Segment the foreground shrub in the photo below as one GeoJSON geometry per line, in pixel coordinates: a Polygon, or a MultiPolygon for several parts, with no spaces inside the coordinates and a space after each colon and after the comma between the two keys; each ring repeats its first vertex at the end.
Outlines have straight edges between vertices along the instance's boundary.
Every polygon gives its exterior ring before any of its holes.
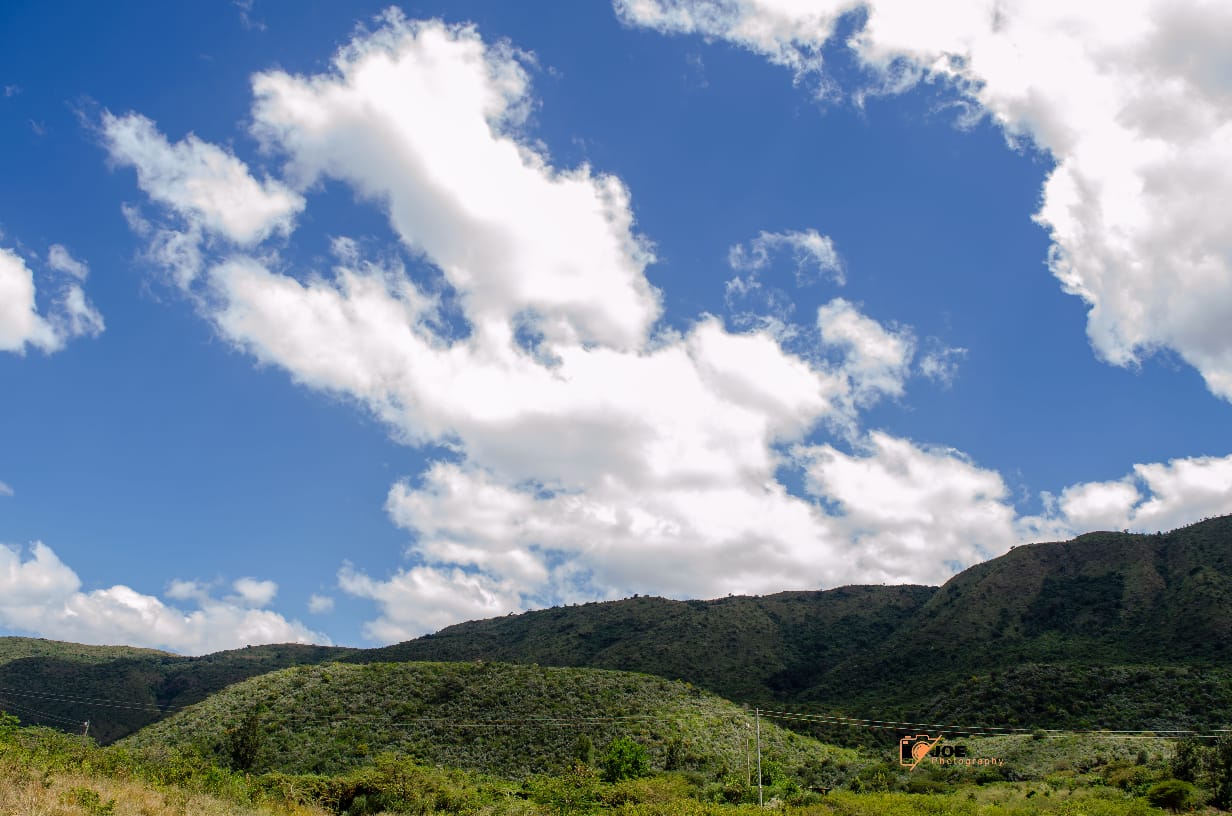
{"type": "Polygon", "coordinates": [[[633,739],[621,736],[610,743],[600,761],[604,781],[612,782],[643,777],[649,774],[649,756],[647,750],[633,739]]]}
{"type": "Polygon", "coordinates": [[[1194,786],[1188,782],[1176,779],[1167,779],[1152,785],[1146,793],[1146,799],[1153,806],[1175,811],[1187,809],[1196,803],[1197,795],[1194,786]]]}

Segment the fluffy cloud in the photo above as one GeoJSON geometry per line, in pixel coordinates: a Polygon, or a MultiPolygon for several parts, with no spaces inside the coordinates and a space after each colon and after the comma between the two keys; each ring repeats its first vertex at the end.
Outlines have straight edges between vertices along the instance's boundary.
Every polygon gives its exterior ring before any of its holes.
{"type": "Polygon", "coordinates": [[[1169,530],[1200,518],[1232,513],[1232,456],[1222,457],[1199,457],[1173,460],[1167,463],[1137,464],[1131,473],[1114,481],[1085,483],[1067,487],[1056,499],[1044,520],[1060,524],[1070,533],[1096,529],[1128,529],[1136,531],[1169,530]]]}
{"type": "Polygon", "coordinates": [[[383,614],[365,630],[375,640],[401,640],[460,619],[491,616],[547,603],[615,596],[636,590],[679,597],[713,596],[854,583],[943,581],[956,569],[998,554],[1020,540],[1000,476],[974,465],[954,451],[921,447],[883,434],[873,434],[858,454],[842,454],[831,446],[796,448],[791,465],[805,469],[809,486],[828,508],[792,495],[765,474],[760,485],[682,484],[648,492],[604,490],[549,495],[507,487],[474,468],[437,462],[417,485],[396,484],[387,503],[392,519],[417,534],[416,557],[427,562],[380,582],[349,567],[339,575],[343,590],[377,601],[383,614]]]}
{"type": "Polygon", "coordinates": [[[307,78],[276,72],[255,77],[254,131],[269,144],[290,154],[289,173],[303,186],[322,176],[344,180],[368,197],[386,204],[392,225],[406,245],[430,258],[451,286],[461,292],[475,332],[504,331],[510,314],[521,313],[551,342],[595,342],[623,349],[638,347],[660,312],[659,296],[642,273],[652,252],[633,232],[627,190],[615,176],[592,174],[586,165],[569,171],[553,169],[541,154],[512,136],[529,110],[528,79],[515,53],[507,47],[485,45],[473,29],[407,21],[390,11],[381,30],[356,40],[338,55],[333,74],[307,78]]]}
{"type": "Polygon", "coordinates": [[[273,600],[277,593],[278,587],[275,582],[268,580],[259,580],[249,577],[243,577],[232,583],[235,594],[226,600],[241,606],[252,607],[261,607],[268,606],[273,600]]]}
{"type": "Polygon", "coordinates": [[[1018,541],[1014,510],[1008,501],[1008,491],[998,473],[980,468],[954,449],[920,445],[880,432],[872,432],[855,453],[847,454],[829,445],[798,447],[793,454],[804,464],[808,492],[833,504],[835,512],[833,523],[852,549],[850,573],[891,583],[944,581],[959,566],[967,566],[1001,553],[1018,541]]]}
{"type": "MultiPolygon", "coordinates": [[[[1157,348],[1171,347],[1201,373],[1212,393],[1232,400],[1232,248],[1221,209],[1210,204],[1232,199],[1232,90],[1228,79],[1226,42],[1232,34],[1232,9],[1218,2],[1135,0],[1113,6],[1047,0],[1016,5],[990,0],[935,3],[769,0],[615,0],[622,20],[668,33],[693,33],[732,41],[792,70],[798,78],[821,75],[824,51],[841,16],[862,9],[867,19],[849,43],[875,78],[871,87],[846,89],[855,94],[905,90],[924,77],[944,77],[979,113],[991,116],[1013,141],[1029,140],[1050,153],[1057,163],[1046,183],[1037,220],[1050,231],[1053,243],[1049,265],[1064,289],[1089,303],[1088,334],[1098,355],[1115,364],[1132,365],[1157,348]]],[[[828,79],[821,80],[824,92],[834,92],[828,79]]]]}
{"type": "Polygon", "coordinates": [[[241,582],[250,591],[243,604],[211,598],[198,583],[175,581],[166,596],[176,599],[197,601],[198,609],[188,611],[166,605],[156,597],[142,594],[124,585],[82,592],[80,578],[47,546],[36,541],[26,559],[20,549],[0,545],[0,627],[78,642],[99,644],[118,643],[170,649],[187,654],[200,654],[252,644],[289,642],[328,643],[328,637],[247,601],[272,599],[272,583],[243,579],[235,584],[242,596],[241,582]]]}
{"type": "Polygon", "coordinates": [[[348,594],[375,601],[382,612],[380,616],[364,625],[364,636],[378,642],[387,643],[400,641],[462,621],[490,617],[523,608],[524,601],[519,589],[510,580],[501,580],[474,570],[422,566],[400,570],[388,580],[376,580],[346,565],[339,573],[339,586],[348,594]]]}
{"type": "Polygon", "coordinates": [[[256,180],[245,164],[230,153],[191,134],[172,145],[148,118],[135,114],[118,117],[106,111],[101,120],[101,136],[114,164],[136,168],[140,189],[174,216],[177,223],[171,227],[154,227],[131,208],[125,211],[132,225],[152,240],[148,252],[151,259],[175,270],[178,283],[186,287],[198,273],[201,263],[201,244],[213,236],[243,246],[251,246],[276,233],[290,234],[296,215],[304,208],[304,198],[277,180],[256,180]]]}
{"type": "MultiPolygon", "coordinates": [[[[193,271],[182,279],[223,338],[309,387],[355,399],[410,445],[443,445],[451,454],[391,488],[385,506],[392,520],[409,533],[406,565],[382,578],[348,563],[337,574],[343,592],[373,601],[380,612],[364,631],[379,642],[403,639],[450,623],[555,602],[642,592],[698,597],[874,581],[934,581],[1020,541],[1022,530],[1000,478],[953,451],[857,429],[857,413],[881,398],[901,396],[916,350],[910,330],[877,322],[841,298],[818,309],[812,349],[789,351],[769,324],[734,332],[710,314],[677,331],[660,326],[660,296],[643,274],[652,252],[634,229],[628,192],[620,181],[589,169],[557,169],[521,130],[532,101],[521,56],[507,46],[485,44],[472,28],[410,22],[392,12],[340,51],[330,72],[305,78],[275,71],[254,77],[253,131],[271,155],[285,157],[284,180],[259,183],[237,157],[190,138],[174,148],[140,116],[123,117],[152,149],[127,151],[147,192],[180,222],[157,228],[133,213],[133,227],[150,241],[150,256],[193,271]],[[234,187],[215,199],[284,191],[292,204],[320,180],[340,180],[383,209],[415,266],[366,260],[351,240],[334,240],[335,264],[330,272],[295,276],[275,268],[186,189],[204,173],[213,184],[234,187]],[[804,441],[825,425],[843,430],[851,451],[804,441]],[[813,495],[793,495],[778,477],[783,468],[803,477],[813,495]],[[232,241],[222,252],[201,237],[211,230],[232,241]],[[200,155],[215,157],[219,172],[201,172],[200,155]]],[[[809,268],[835,275],[842,270],[832,244],[815,232],[762,234],[732,259],[747,270],[746,290],[772,252],[789,247],[809,268]]],[[[250,242],[289,231],[298,203],[245,219],[250,242]]],[[[237,583],[233,610],[268,590],[237,583]]],[[[201,586],[176,584],[168,597],[209,598],[201,586]]]]}
{"type": "Polygon", "coordinates": [[[334,610],[335,602],[332,597],[313,594],[309,597],[308,606],[309,613],[316,614],[325,614],[334,610]]]}
{"type": "MultiPolygon", "coordinates": [[[[404,244],[430,263],[459,300],[467,329],[460,338],[443,327],[433,281],[412,278],[401,266],[362,261],[353,242],[336,242],[337,264],[331,276],[301,280],[269,269],[259,258],[233,254],[209,267],[201,290],[220,333],[265,362],[283,367],[306,385],[358,398],[407,442],[450,444],[459,456],[393,488],[388,505],[392,519],[412,533],[411,565],[382,581],[349,566],[339,574],[343,590],[376,601],[384,614],[367,629],[374,639],[400,638],[455,619],[493,614],[560,597],[618,594],[633,586],[680,595],[762,590],[842,577],[814,546],[826,523],[807,500],[788,494],[774,475],[784,461],[775,446],[797,442],[815,426],[892,391],[887,347],[911,359],[903,339],[844,303],[824,314],[827,361],[788,354],[770,331],[730,332],[717,318],[703,316],[685,332],[654,331],[660,299],[643,274],[651,255],[633,226],[627,191],[615,178],[553,167],[517,131],[529,102],[526,74],[510,49],[485,45],[470,28],[408,22],[391,13],[378,31],[362,36],[341,52],[331,73],[311,78],[271,73],[255,78],[254,129],[270,151],[288,156],[287,175],[300,188],[326,177],[344,181],[387,207],[390,223],[404,244]],[[695,568],[699,557],[717,565],[712,573],[695,568]],[[648,588],[647,563],[661,566],[648,588]]],[[[790,248],[805,267],[835,275],[841,267],[830,240],[808,231],[764,234],[750,243],[750,263],[778,248],[790,248]]]]}
{"type": "Polygon", "coordinates": [[[839,297],[822,306],[818,311],[817,320],[823,346],[839,350],[843,353],[842,369],[848,377],[851,384],[851,396],[859,406],[871,404],[884,395],[897,397],[903,394],[905,380],[910,372],[910,365],[915,353],[915,341],[910,331],[902,328],[888,328],[861,313],[854,305],[839,297]]]}
{"type": "Polygon", "coordinates": [[[31,346],[47,353],[58,351],[71,339],[83,335],[96,336],[104,330],[103,317],[88,300],[80,284],[87,274],[86,266],[73,258],[62,246],[54,245],[50,253],[49,268],[69,276],[71,280],[56,287],[58,293],[45,316],[39,313],[36,297],[35,275],[23,258],[14,251],[0,247],[0,351],[24,353],[26,347],[31,346]]]}
{"type": "Polygon", "coordinates": [[[6,483],[0,481],[0,497],[10,497],[15,495],[13,488],[6,483]]]}
{"type": "Polygon", "coordinates": [[[55,270],[70,275],[78,280],[83,281],[88,277],[88,266],[83,262],[73,257],[67,248],[59,244],[54,244],[49,249],[47,262],[49,267],[55,270]]]}

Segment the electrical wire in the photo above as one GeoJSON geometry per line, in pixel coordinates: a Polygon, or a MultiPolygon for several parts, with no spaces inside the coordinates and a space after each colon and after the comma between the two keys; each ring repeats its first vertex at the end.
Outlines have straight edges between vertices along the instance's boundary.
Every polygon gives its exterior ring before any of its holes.
{"type": "MultiPolygon", "coordinates": [[[[1215,739],[1232,733],[1232,729],[1209,729],[1202,731],[1183,729],[1054,729],[986,725],[960,725],[851,717],[838,714],[822,714],[756,708],[757,713],[770,719],[824,725],[831,725],[906,732],[939,730],[966,736],[1006,736],[1013,735],[1082,736],[1173,739],[1178,738],[1215,739]]],[[[279,720],[337,724],[352,722],[383,723],[393,726],[432,726],[440,728],[506,728],[526,725],[547,726],[567,726],[658,721],[663,722],[669,719],[658,715],[631,715],[495,718],[479,720],[459,720],[447,717],[395,718],[385,714],[340,713],[336,714],[292,714],[279,716],[279,720]]],[[[136,703],[115,698],[82,696],[59,692],[26,690],[0,686],[0,700],[11,697],[20,697],[57,702],[88,708],[113,708],[162,714],[185,709],[188,705],[136,703]]],[[[25,708],[41,717],[79,726],[79,721],[25,708]]],[[[18,710],[18,706],[9,703],[9,709],[18,710]]]]}
{"type": "Polygon", "coordinates": [[[83,721],[74,720],[23,706],[13,704],[5,701],[3,697],[0,697],[0,710],[11,712],[25,713],[41,720],[48,720],[55,721],[71,725],[75,727],[82,727],[83,721]]]}

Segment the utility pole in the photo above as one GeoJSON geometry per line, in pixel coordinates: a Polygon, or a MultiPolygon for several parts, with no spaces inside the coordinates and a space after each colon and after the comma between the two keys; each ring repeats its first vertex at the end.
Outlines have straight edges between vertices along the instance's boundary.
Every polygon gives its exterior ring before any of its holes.
{"type": "Polygon", "coordinates": [[[761,745],[760,740],[760,713],[759,709],[755,708],[756,738],[757,764],[758,792],[758,799],[759,807],[764,807],[763,796],[762,771],[761,745]]]}

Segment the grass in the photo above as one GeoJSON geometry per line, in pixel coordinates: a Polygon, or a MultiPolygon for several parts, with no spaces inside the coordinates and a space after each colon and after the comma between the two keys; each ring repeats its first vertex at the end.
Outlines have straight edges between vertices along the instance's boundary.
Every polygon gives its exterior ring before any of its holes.
{"type": "Polygon", "coordinates": [[[0,816],[212,816],[324,816],[329,812],[322,807],[281,799],[268,798],[255,802],[242,785],[223,785],[211,793],[201,779],[184,779],[184,784],[168,783],[165,778],[170,768],[153,768],[88,744],[75,743],[48,729],[25,729],[0,743],[0,816]]]}
{"type": "Polygon", "coordinates": [[[291,804],[248,806],[207,794],[175,788],[159,787],[147,782],[109,778],[104,776],[67,773],[38,773],[0,761],[0,814],[19,816],[152,816],[321,816],[327,813],[323,808],[291,804]]]}

